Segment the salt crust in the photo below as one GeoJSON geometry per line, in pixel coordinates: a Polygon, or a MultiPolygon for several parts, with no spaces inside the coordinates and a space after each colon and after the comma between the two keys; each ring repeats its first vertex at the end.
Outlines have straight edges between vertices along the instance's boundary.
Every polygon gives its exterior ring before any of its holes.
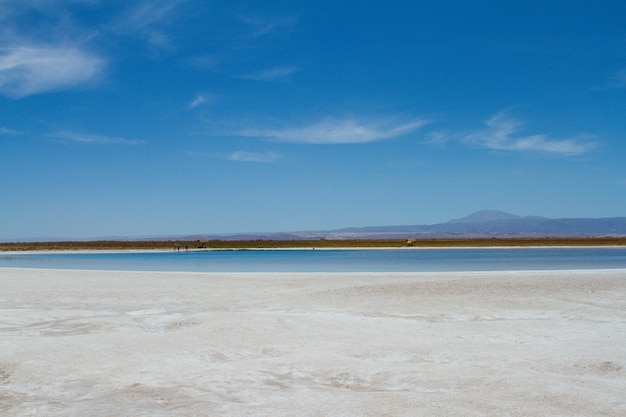
{"type": "Polygon", "coordinates": [[[298,273],[185,273],[74,271],[2,268],[0,272],[0,413],[4,416],[204,416],[448,416],[452,415],[499,416],[626,415],[626,270],[462,273],[298,273]]]}

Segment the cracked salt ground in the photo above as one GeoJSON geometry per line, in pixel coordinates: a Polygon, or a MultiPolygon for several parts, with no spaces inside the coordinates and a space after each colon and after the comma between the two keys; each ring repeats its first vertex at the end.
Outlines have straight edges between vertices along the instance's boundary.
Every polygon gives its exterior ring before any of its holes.
{"type": "Polygon", "coordinates": [[[462,415],[500,416],[625,415],[626,359],[626,271],[584,271],[497,273],[382,274],[215,274],[66,271],[3,269],[0,275],[0,412],[4,416],[187,416],[210,415],[233,416],[429,416],[462,415]]]}

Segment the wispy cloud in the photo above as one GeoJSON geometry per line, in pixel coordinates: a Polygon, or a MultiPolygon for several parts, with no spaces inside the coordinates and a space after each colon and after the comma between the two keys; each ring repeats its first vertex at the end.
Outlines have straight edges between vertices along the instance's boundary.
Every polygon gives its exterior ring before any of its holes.
{"type": "Polygon", "coordinates": [[[203,94],[197,94],[193,100],[189,103],[188,108],[193,109],[213,102],[216,98],[214,95],[202,93],[203,94]]]}
{"type": "Polygon", "coordinates": [[[165,30],[164,25],[172,21],[177,15],[176,8],[187,0],[158,0],[156,1],[143,1],[128,10],[124,16],[112,27],[115,31],[139,36],[155,47],[164,48],[170,47],[171,41],[170,37],[165,30]]]}
{"type": "Polygon", "coordinates": [[[134,140],[116,137],[101,135],[80,133],[69,131],[62,131],[58,132],[47,134],[48,137],[74,142],[89,144],[116,145],[136,145],[144,143],[146,142],[142,140],[134,140]]]}
{"type": "Polygon", "coordinates": [[[621,69],[621,70],[613,72],[608,78],[607,82],[602,85],[594,87],[592,90],[598,91],[599,90],[624,89],[626,88],[626,69],[621,69]]]}
{"type": "Polygon", "coordinates": [[[76,88],[97,80],[105,66],[105,62],[102,58],[72,46],[34,46],[22,45],[8,48],[0,48],[0,93],[15,98],[20,98],[40,93],[76,88]]]}
{"type": "Polygon", "coordinates": [[[47,39],[47,40],[72,37],[75,33],[75,29],[80,26],[72,16],[71,10],[81,9],[84,4],[87,8],[101,0],[24,0],[16,1],[0,0],[0,37],[10,37],[15,36],[19,38],[38,39],[47,39]]]}
{"type": "Polygon", "coordinates": [[[279,31],[279,30],[293,27],[297,23],[297,19],[291,16],[262,17],[247,15],[238,16],[239,20],[246,24],[251,28],[249,36],[256,38],[264,36],[279,31]]]}
{"type": "Polygon", "coordinates": [[[243,75],[238,78],[247,79],[262,81],[268,81],[283,80],[287,78],[292,74],[298,71],[299,69],[295,67],[289,66],[283,66],[279,67],[276,67],[257,72],[252,73],[243,75]]]}
{"type": "Polygon", "coordinates": [[[575,155],[588,152],[597,147],[596,143],[589,142],[584,140],[586,138],[570,139],[554,139],[545,134],[536,134],[528,136],[521,134],[523,123],[509,115],[508,112],[500,112],[486,122],[487,128],[462,136],[465,141],[479,145],[489,149],[497,150],[541,152],[564,155],[575,155]]]}
{"type": "Polygon", "coordinates": [[[184,59],[184,62],[191,67],[198,70],[215,70],[218,66],[219,60],[216,56],[210,55],[197,55],[199,56],[194,56],[184,59]]]}
{"type": "Polygon", "coordinates": [[[209,152],[190,152],[192,151],[184,152],[188,155],[200,157],[206,157],[231,161],[238,162],[268,163],[272,163],[280,159],[280,155],[277,153],[269,151],[265,152],[256,152],[240,150],[229,153],[209,152]]]}
{"type": "Polygon", "coordinates": [[[407,122],[385,121],[372,121],[366,122],[356,119],[339,119],[329,118],[319,122],[302,126],[277,129],[251,129],[237,132],[239,136],[254,137],[263,137],[282,142],[317,144],[353,144],[373,142],[399,136],[410,133],[429,123],[423,120],[412,120],[407,122]]]}
{"type": "Polygon", "coordinates": [[[270,163],[275,162],[279,157],[278,153],[270,152],[257,152],[241,151],[237,151],[228,155],[227,159],[232,161],[243,162],[270,163]]]}
{"type": "Polygon", "coordinates": [[[613,83],[612,85],[616,88],[626,88],[626,69],[622,70],[614,73],[612,77],[611,76],[613,83]]]}
{"type": "Polygon", "coordinates": [[[99,54],[89,49],[88,45],[99,32],[93,27],[87,28],[77,16],[89,7],[90,0],[74,0],[52,1],[28,0],[17,2],[0,1],[0,94],[15,98],[20,98],[36,94],[84,87],[99,80],[106,66],[106,60],[99,54]]]}
{"type": "Polygon", "coordinates": [[[0,127],[0,134],[3,135],[20,135],[26,133],[24,132],[19,131],[12,129],[11,129],[4,127],[0,127]]]}

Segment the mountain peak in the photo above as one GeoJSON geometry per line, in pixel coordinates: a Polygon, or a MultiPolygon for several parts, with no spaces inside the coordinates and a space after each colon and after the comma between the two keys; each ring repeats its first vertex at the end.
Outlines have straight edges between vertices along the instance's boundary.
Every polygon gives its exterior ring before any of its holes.
{"type": "Polygon", "coordinates": [[[454,219],[447,222],[448,223],[479,223],[492,221],[499,220],[510,220],[521,219],[520,216],[508,213],[498,210],[481,210],[459,219],[454,219]]]}

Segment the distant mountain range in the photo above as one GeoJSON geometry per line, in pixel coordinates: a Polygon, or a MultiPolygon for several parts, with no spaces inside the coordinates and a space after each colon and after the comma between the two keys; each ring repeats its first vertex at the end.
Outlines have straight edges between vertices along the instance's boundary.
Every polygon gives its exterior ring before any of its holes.
{"type": "MultiPolygon", "coordinates": [[[[421,239],[510,237],[514,238],[569,237],[605,237],[626,236],[626,217],[598,218],[561,218],[557,219],[535,216],[520,216],[496,210],[482,210],[461,218],[442,223],[427,225],[405,225],[354,227],[330,230],[312,231],[226,234],[204,234],[157,236],[111,236],[85,240],[288,240],[317,240],[321,239],[334,240],[363,239],[421,239]]],[[[16,239],[12,241],[66,241],[74,239],[34,239],[16,239]]]]}
{"type": "Polygon", "coordinates": [[[237,240],[260,239],[288,240],[303,239],[344,239],[433,238],[493,237],[576,237],[599,236],[626,236],[626,217],[600,218],[563,218],[557,219],[535,216],[520,216],[496,210],[483,210],[471,214],[465,217],[438,224],[426,225],[406,225],[355,227],[323,231],[310,231],[283,233],[258,233],[214,236],[208,235],[197,235],[177,237],[181,239],[210,239],[237,240]]]}

